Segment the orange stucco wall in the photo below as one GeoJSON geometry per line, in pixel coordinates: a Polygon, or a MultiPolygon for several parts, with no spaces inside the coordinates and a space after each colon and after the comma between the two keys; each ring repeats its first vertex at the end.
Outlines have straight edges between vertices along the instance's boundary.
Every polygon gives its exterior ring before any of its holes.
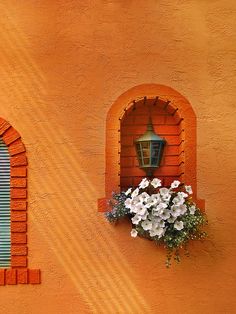
{"type": "Polygon", "coordinates": [[[236,119],[235,94],[235,13],[236,5],[234,0],[184,1],[171,0],[129,1],[125,0],[77,1],[2,0],[0,4],[0,116],[9,121],[21,135],[26,147],[29,161],[28,184],[28,227],[29,267],[42,269],[42,285],[0,286],[0,313],[19,314],[132,313],[136,314],[149,313],[185,313],[190,314],[205,313],[236,313],[235,291],[236,233],[235,207],[236,169],[235,123],[236,119]],[[96,200],[104,196],[105,142],[105,121],[108,110],[117,97],[130,88],[145,83],[155,83],[170,86],[186,97],[190,102],[197,116],[197,153],[198,197],[206,200],[206,209],[209,219],[209,240],[204,243],[196,243],[190,247],[192,255],[170,269],[164,268],[165,252],[144,239],[132,239],[129,234],[130,228],[127,222],[114,227],[108,224],[97,211],[96,200]]]}

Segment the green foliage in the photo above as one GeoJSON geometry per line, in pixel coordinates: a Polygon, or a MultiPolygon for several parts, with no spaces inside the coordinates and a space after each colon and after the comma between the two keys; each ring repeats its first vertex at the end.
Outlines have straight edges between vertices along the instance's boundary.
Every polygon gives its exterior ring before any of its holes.
{"type": "Polygon", "coordinates": [[[124,202],[126,199],[127,198],[124,192],[120,192],[122,193],[113,193],[112,198],[108,203],[110,211],[106,212],[105,215],[106,219],[110,222],[116,222],[120,219],[125,217],[129,214],[129,210],[125,207],[124,202]]]}

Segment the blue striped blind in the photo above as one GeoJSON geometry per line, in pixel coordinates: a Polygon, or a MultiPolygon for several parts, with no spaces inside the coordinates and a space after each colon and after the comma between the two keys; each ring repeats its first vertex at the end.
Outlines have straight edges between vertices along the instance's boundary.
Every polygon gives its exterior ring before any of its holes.
{"type": "Polygon", "coordinates": [[[0,137],[0,267],[10,267],[11,251],[11,241],[10,218],[10,158],[6,144],[5,144],[0,137]]]}

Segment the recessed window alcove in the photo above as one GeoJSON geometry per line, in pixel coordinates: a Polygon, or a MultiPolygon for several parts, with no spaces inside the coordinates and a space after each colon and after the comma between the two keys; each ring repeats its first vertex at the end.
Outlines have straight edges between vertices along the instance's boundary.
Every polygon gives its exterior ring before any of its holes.
{"type": "Polygon", "coordinates": [[[163,85],[153,84],[144,84],[130,89],[120,96],[111,107],[107,115],[106,126],[106,143],[105,196],[98,200],[98,210],[102,211],[106,210],[107,202],[113,191],[124,190],[131,186],[137,186],[141,179],[146,176],[145,172],[139,168],[135,150],[134,141],[146,131],[148,120],[151,115],[154,131],[160,136],[166,140],[166,143],[160,167],[156,169],[153,175],[161,179],[164,186],[169,186],[172,181],[177,179],[193,187],[195,199],[199,206],[204,207],[204,201],[197,198],[196,157],[196,117],[191,105],[186,98],[172,88],[163,85]]]}
{"type": "Polygon", "coordinates": [[[181,180],[184,172],[183,166],[184,162],[184,145],[183,147],[184,138],[183,119],[179,116],[178,111],[171,106],[169,101],[162,100],[157,96],[154,98],[148,98],[145,96],[139,100],[135,100],[125,109],[124,113],[120,119],[120,187],[122,190],[132,186],[137,186],[141,180],[145,175],[144,171],[139,167],[134,144],[135,140],[143,134],[146,130],[149,119],[151,117],[155,133],[156,133],[166,140],[166,147],[165,147],[160,167],[156,169],[153,175],[161,179],[163,184],[167,187],[175,179],[181,180]]]}

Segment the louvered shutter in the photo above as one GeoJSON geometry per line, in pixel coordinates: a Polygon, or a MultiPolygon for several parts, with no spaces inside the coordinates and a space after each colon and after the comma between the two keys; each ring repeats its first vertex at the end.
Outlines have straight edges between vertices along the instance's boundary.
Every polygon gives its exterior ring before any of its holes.
{"type": "Polygon", "coordinates": [[[10,267],[11,251],[11,239],[10,220],[11,222],[10,215],[10,158],[7,147],[4,142],[0,138],[0,267],[10,267]]]}

